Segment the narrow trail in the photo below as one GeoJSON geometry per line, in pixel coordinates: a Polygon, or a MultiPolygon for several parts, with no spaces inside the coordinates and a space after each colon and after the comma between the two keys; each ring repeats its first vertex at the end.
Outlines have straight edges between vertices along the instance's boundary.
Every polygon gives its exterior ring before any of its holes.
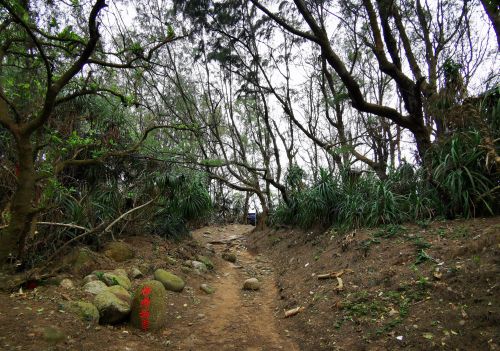
{"type": "Polygon", "coordinates": [[[242,350],[246,351],[281,350],[294,351],[299,349],[285,334],[278,326],[278,319],[283,317],[282,311],[274,310],[277,293],[272,268],[269,262],[261,256],[251,254],[246,248],[244,236],[253,228],[249,226],[232,225],[224,227],[212,227],[202,228],[192,234],[201,246],[211,245],[215,251],[216,267],[216,278],[209,283],[216,289],[215,294],[204,296],[196,308],[197,316],[203,319],[203,323],[194,323],[185,338],[172,346],[179,350],[242,350]],[[243,282],[249,277],[257,277],[261,283],[261,289],[257,291],[242,291],[243,282]],[[229,248],[238,255],[236,264],[216,259],[221,257],[221,253],[229,248]]]}

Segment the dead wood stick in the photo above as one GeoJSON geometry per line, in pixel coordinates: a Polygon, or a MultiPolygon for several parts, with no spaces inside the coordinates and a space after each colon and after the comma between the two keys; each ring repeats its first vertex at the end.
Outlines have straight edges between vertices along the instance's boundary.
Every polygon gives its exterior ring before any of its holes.
{"type": "Polygon", "coordinates": [[[287,318],[295,315],[304,310],[306,308],[298,306],[300,307],[298,307],[285,311],[285,318],[287,318]]]}
{"type": "MultiPolygon", "coordinates": [[[[147,202],[128,211],[121,215],[109,224],[104,230],[104,232],[110,232],[111,227],[112,227],[121,220],[125,217],[131,213],[136,211],[152,203],[156,198],[154,198],[147,202]]],[[[113,239],[114,241],[114,236],[113,239]]]]}
{"type": "Polygon", "coordinates": [[[344,287],[342,279],[340,277],[336,277],[338,282],[338,286],[334,288],[338,291],[343,290],[344,287]]]}
{"type": "Polygon", "coordinates": [[[36,225],[41,224],[41,225],[45,225],[60,226],[65,227],[78,229],[86,231],[87,231],[91,230],[87,228],[82,226],[77,225],[70,223],[65,223],[47,222],[36,222],[36,225]]]}
{"type": "Polygon", "coordinates": [[[352,272],[353,271],[349,269],[343,270],[345,269],[335,272],[328,273],[322,274],[318,274],[317,277],[319,280],[326,279],[337,278],[343,275],[343,274],[352,272]]]}

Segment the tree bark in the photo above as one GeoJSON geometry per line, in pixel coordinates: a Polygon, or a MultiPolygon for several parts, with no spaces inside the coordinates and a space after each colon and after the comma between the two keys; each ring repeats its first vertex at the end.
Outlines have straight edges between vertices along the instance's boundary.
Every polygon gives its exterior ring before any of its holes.
{"type": "Polygon", "coordinates": [[[500,14],[498,2],[497,0],[481,0],[483,7],[491,22],[497,38],[498,49],[500,50],[500,14]]]}
{"type": "Polygon", "coordinates": [[[32,221],[37,212],[32,202],[35,197],[36,174],[34,164],[33,153],[33,149],[28,136],[18,136],[16,139],[19,171],[17,177],[17,188],[11,200],[11,217],[9,225],[1,239],[2,245],[0,245],[0,263],[5,263],[10,255],[16,256],[20,259],[24,254],[25,243],[30,230],[32,221]]]}
{"type": "Polygon", "coordinates": [[[256,194],[258,197],[261,203],[262,209],[262,211],[258,217],[257,215],[257,221],[255,230],[260,231],[267,229],[267,221],[269,214],[269,209],[266,200],[265,196],[262,192],[256,194]]]}

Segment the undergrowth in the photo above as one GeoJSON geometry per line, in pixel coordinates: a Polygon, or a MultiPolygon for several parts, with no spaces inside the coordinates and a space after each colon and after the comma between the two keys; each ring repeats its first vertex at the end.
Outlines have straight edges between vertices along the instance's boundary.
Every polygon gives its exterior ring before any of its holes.
{"type": "Polygon", "coordinates": [[[488,165],[487,152],[483,146],[480,132],[476,130],[468,130],[455,134],[432,147],[422,167],[417,167],[404,163],[396,169],[390,171],[386,179],[381,179],[372,173],[366,173],[354,178],[349,171],[331,172],[321,168],[319,180],[309,186],[304,185],[305,172],[296,170],[297,166],[292,167],[287,178],[287,185],[291,195],[288,203],[280,202],[271,218],[273,224],[286,224],[308,228],[319,225],[326,227],[333,226],[341,230],[348,230],[361,227],[370,227],[387,224],[399,224],[405,222],[416,222],[423,226],[427,225],[431,219],[438,217],[454,218],[459,217],[469,218],[479,215],[495,215],[500,207],[500,198],[498,189],[499,173],[488,165]]]}

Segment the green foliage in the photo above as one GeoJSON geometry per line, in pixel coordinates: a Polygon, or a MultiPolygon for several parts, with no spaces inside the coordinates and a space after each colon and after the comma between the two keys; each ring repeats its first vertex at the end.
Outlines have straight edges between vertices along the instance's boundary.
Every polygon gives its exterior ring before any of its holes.
{"type": "MultiPolygon", "coordinates": [[[[425,226],[430,219],[440,216],[459,216],[470,217],[481,214],[494,214],[500,207],[500,199],[498,189],[499,176],[487,167],[487,152],[483,145],[482,135],[478,130],[457,133],[437,144],[428,153],[424,168],[415,169],[405,162],[397,169],[391,171],[386,179],[382,180],[371,173],[366,173],[353,180],[348,171],[332,174],[320,169],[320,180],[307,188],[301,180],[306,176],[300,168],[290,170],[287,176],[287,185],[290,190],[290,200],[288,204],[280,203],[273,214],[272,219],[273,224],[285,224],[296,225],[306,228],[319,225],[327,227],[333,225],[342,230],[367,226],[369,227],[386,224],[396,224],[408,221],[417,221],[425,226]]],[[[380,235],[394,235],[386,228],[386,232],[380,235]]],[[[398,227],[392,227],[396,233],[398,227]]]]}
{"type": "Polygon", "coordinates": [[[161,196],[149,226],[152,232],[169,238],[177,239],[189,234],[186,225],[189,221],[196,221],[207,217],[212,207],[210,196],[207,190],[205,179],[199,172],[192,174],[170,174],[157,177],[156,181],[160,189],[166,196],[161,196]]]}
{"type": "Polygon", "coordinates": [[[471,217],[477,214],[493,214],[495,205],[498,201],[498,197],[493,192],[495,181],[492,174],[486,169],[486,152],[482,144],[481,135],[478,130],[457,133],[434,148],[429,155],[433,179],[436,183],[439,191],[443,193],[444,198],[443,204],[448,215],[454,216],[461,215],[465,217],[471,217]]]}
{"type": "Polygon", "coordinates": [[[416,259],[415,264],[416,265],[422,264],[430,259],[430,256],[426,253],[424,249],[419,249],[421,250],[418,250],[416,259]]]}
{"type": "Polygon", "coordinates": [[[393,238],[398,236],[405,232],[406,229],[399,225],[395,225],[392,224],[388,225],[376,232],[374,236],[376,237],[387,238],[393,238]]]}

